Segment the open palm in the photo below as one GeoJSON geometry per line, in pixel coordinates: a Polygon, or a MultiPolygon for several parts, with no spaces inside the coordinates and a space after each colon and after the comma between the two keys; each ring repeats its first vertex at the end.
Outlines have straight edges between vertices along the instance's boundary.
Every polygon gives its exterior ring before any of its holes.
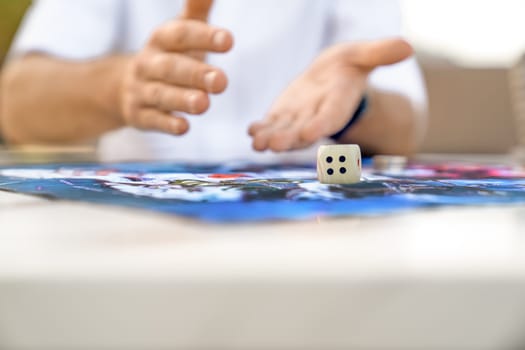
{"type": "Polygon", "coordinates": [[[306,147],[325,137],[335,134],[348,123],[367,88],[367,80],[370,73],[377,67],[397,63],[411,56],[413,48],[405,41],[397,38],[377,41],[339,44],[324,51],[303,74],[291,83],[275,102],[264,120],[252,124],[249,129],[249,133],[253,138],[253,148],[259,151],[270,150],[279,152],[302,148],[306,147]]]}

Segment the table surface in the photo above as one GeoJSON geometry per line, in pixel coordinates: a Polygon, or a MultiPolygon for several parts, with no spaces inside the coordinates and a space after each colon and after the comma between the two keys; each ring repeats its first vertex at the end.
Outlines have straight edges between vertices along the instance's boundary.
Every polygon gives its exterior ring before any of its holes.
{"type": "Polygon", "coordinates": [[[514,348],[525,343],[522,333],[525,317],[525,205],[431,209],[370,218],[347,218],[256,224],[215,225],[137,210],[80,203],[53,201],[0,191],[0,349],[84,348],[125,349],[205,348],[252,349],[335,349],[348,348],[371,349],[437,349],[444,348],[493,349],[514,348]]]}

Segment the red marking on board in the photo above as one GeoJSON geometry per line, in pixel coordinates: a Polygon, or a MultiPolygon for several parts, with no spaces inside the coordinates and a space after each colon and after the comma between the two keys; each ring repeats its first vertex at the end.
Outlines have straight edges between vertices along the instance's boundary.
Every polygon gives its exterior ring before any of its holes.
{"type": "Polygon", "coordinates": [[[219,179],[234,179],[246,177],[248,176],[245,174],[213,174],[208,176],[210,177],[208,178],[219,179]]]}
{"type": "Polygon", "coordinates": [[[361,166],[360,161],[360,159],[357,159],[357,164],[359,168],[361,166]]]}
{"type": "Polygon", "coordinates": [[[98,170],[94,173],[98,176],[107,176],[112,174],[113,173],[117,172],[116,170],[108,169],[100,169],[102,170],[98,170]]]}

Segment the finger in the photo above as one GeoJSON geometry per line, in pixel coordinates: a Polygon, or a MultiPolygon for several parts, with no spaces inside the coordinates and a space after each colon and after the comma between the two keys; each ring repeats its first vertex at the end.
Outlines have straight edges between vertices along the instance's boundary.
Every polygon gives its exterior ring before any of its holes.
{"type": "Polygon", "coordinates": [[[208,95],[204,92],[200,90],[190,89],[173,86],[157,82],[152,82],[145,85],[142,90],[142,105],[146,107],[150,107],[162,110],[167,112],[172,111],[178,111],[196,115],[206,112],[209,107],[210,103],[208,95]]]}
{"type": "Polygon", "coordinates": [[[182,135],[188,132],[189,128],[189,124],[186,119],[175,115],[152,108],[143,108],[139,110],[138,114],[133,121],[133,126],[139,129],[157,131],[163,132],[174,135],[182,135]]]}
{"type": "Polygon", "coordinates": [[[301,139],[301,131],[305,123],[314,116],[313,109],[311,112],[305,109],[293,118],[289,124],[279,129],[275,128],[270,138],[268,148],[275,152],[282,152],[291,150],[299,147],[299,146],[305,142],[301,139]]]}
{"type": "Polygon", "coordinates": [[[314,117],[306,121],[303,126],[301,132],[300,139],[305,142],[309,143],[313,143],[325,137],[335,134],[344,127],[352,116],[353,112],[358,106],[360,95],[356,89],[350,95],[348,90],[343,93],[334,93],[326,97],[317,110],[314,117]]]}
{"type": "Polygon", "coordinates": [[[356,43],[356,44],[349,46],[348,52],[346,52],[347,58],[351,60],[353,64],[371,69],[381,66],[394,64],[402,61],[413,55],[413,49],[407,41],[399,38],[394,39],[376,40],[376,41],[356,43]]]}
{"type": "Polygon", "coordinates": [[[261,130],[266,127],[267,127],[267,123],[263,121],[259,121],[251,124],[248,130],[248,132],[249,136],[253,137],[261,130]]]}
{"type": "Polygon", "coordinates": [[[300,128],[295,125],[292,125],[284,129],[275,130],[272,135],[269,141],[268,146],[269,149],[275,152],[283,152],[291,150],[300,143],[300,128]]]}
{"type": "Polygon", "coordinates": [[[213,5],[213,0],[187,0],[181,15],[182,18],[187,19],[191,19],[203,21],[208,21],[209,14],[213,5]]]}
{"type": "MultiPolygon", "coordinates": [[[[301,139],[300,134],[305,121],[312,117],[312,113],[306,114],[302,117],[294,119],[292,123],[287,128],[280,130],[276,130],[269,140],[268,148],[275,152],[281,152],[305,148],[313,144],[312,142],[308,142],[301,139]]],[[[266,121],[259,122],[256,122],[251,125],[249,129],[249,135],[253,137],[262,130],[270,127],[270,122],[266,121]]]]}
{"type": "Polygon", "coordinates": [[[207,52],[203,51],[193,50],[192,51],[188,51],[185,53],[187,56],[192,58],[196,60],[204,62],[206,60],[207,52]]]}
{"type": "Polygon", "coordinates": [[[289,114],[285,114],[278,116],[280,117],[271,123],[267,123],[265,127],[260,129],[254,134],[253,139],[253,148],[258,151],[263,151],[268,149],[270,141],[274,134],[279,131],[287,128],[293,121],[293,115],[289,114]]]}
{"type": "Polygon", "coordinates": [[[142,79],[153,80],[169,84],[202,90],[212,93],[218,93],[223,92],[226,88],[228,83],[228,79],[223,71],[200,61],[194,59],[182,54],[174,54],[158,53],[150,60],[141,65],[139,74],[142,79]]]}
{"type": "Polygon", "coordinates": [[[257,121],[252,123],[249,128],[248,131],[249,136],[255,136],[256,133],[265,128],[268,128],[272,126],[274,122],[275,122],[279,119],[281,115],[286,114],[292,114],[290,113],[285,113],[271,112],[267,114],[267,116],[261,121],[257,121]]]}
{"type": "Polygon", "coordinates": [[[259,121],[255,122],[251,124],[248,130],[248,134],[253,137],[262,130],[271,128],[273,121],[266,119],[267,120],[259,121]]]}
{"type": "Polygon", "coordinates": [[[195,20],[188,20],[182,21],[178,20],[174,20],[156,30],[150,41],[151,46],[159,48],[163,51],[180,52],[195,51],[207,51],[220,53],[229,51],[233,45],[233,36],[228,30],[212,27],[206,23],[195,20]]]}

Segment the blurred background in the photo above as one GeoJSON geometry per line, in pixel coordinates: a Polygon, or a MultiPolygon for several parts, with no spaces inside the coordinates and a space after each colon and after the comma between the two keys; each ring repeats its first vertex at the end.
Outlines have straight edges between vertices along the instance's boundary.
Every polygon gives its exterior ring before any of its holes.
{"type": "MultiPolygon", "coordinates": [[[[0,0],[0,75],[2,65],[5,59],[5,56],[22,17],[31,2],[28,0],[0,0]]],[[[2,136],[1,123],[0,126],[0,148],[2,145],[2,136]]],[[[0,95],[0,113],[2,100],[0,95]]]]}
{"type": "Polygon", "coordinates": [[[461,153],[502,153],[515,152],[519,154],[525,147],[525,71],[523,57],[525,50],[525,32],[523,28],[523,16],[525,12],[525,0],[402,0],[405,36],[415,45],[425,76],[429,97],[430,116],[428,133],[422,152],[461,153]]]}
{"type": "MultiPolygon", "coordinates": [[[[525,32],[523,22],[525,11],[525,0],[402,0],[405,36],[414,44],[427,81],[430,109],[429,131],[422,152],[455,153],[508,153],[525,148],[525,65],[523,58],[525,51],[525,32]]],[[[31,1],[21,0],[0,0],[0,63],[4,57],[21,18],[31,1]]]]}
{"type": "Polygon", "coordinates": [[[19,24],[21,18],[29,5],[31,1],[27,0],[0,0],[0,63],[3,61],[7,50],[19,24]]]}

